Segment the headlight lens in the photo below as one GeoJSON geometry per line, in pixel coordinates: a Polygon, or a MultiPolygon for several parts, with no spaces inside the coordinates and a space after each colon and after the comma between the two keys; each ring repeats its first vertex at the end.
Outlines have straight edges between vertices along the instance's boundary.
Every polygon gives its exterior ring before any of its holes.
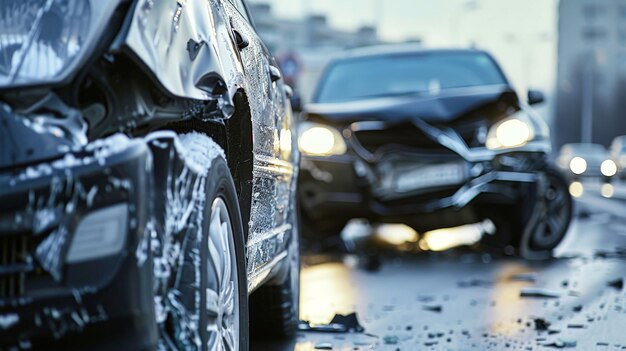
{"type": "Polygon", "coordinates": [[[92,51],[99,42],[99,37],[108,25],[111,17],[118,5],[119,1],[113,0],[1,0],[0,4],[0,87],[56,83],[68,77],[80,63],[82,57],[92,51]]]}
{"type": "Polygon", "coordinates": [[[299,145],[300,151],[307,155],[318,156],[326,156],[342,154],[346,152],[346,145],[344,140],[339,131],[330,127],[319,124],[311,123],[303,123],[300,128],[299,137],[299,145]]]}
{"type": "Polygon", "coordinates": [[[523,146],[533,139],[535,136],[535,131],[531,124],[526,121],[519,118],[509,118],[499,123],[492,127],[489,133],[486,144],[487,148],[492,149],[505,149],[519,147],[523,146]]]}
{"type": "Polygon", "coordinates": [[[67,263],[77,263],[102,258],[120,253],[123,249],[126,242],[127,232],[128,204],[119,204],[92,212],[85,217],[79,224],[76,230],[66,258],[67,263]]]}
{"type": "Polygon", "coordinates": [[[605,160],[601,165],[601,172],[604,176],[608,177],[612,177],[616,175],[617,173],[617,166],[615,162],[611,160],[605,160]]]}
{"type": "Polygon", "coordinates": [[[587,169],[587,163],[585,159],[581,157],[574,157],[570,162],[569,166],[571,171],[576,175],[580,175],[584,173],[587,169]]]}

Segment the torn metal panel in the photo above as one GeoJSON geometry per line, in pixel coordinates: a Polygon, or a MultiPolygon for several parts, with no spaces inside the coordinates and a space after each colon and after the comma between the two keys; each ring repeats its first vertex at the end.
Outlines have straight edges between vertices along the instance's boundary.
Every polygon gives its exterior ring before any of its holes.
{"type": "MultiPolygon", "coordinates": [[[[158,212],[155,219],[159,224],[151,225],[162,229],[150,232],[155,282],[155,292],[154,302],[157,322],[161,325],[170,319],[176,322],[175,338],[168,342],[185,349],[198,349],[202,346],[198,328],[200,321],[200,311],[205,310],[200,304],[200,275],[202,271],[200,253],[203,236],[205,235],[203,224],[207,204],[206,193],[207,175],[214,158],[225,158],[223,150],[207,136],[199,133],[190,133],[179,136],[170,132],[160,132],[149,135],[146,139],[149,144],[160,157],[165,157],[166,171],[162,203],[164,211],[162,215],[158,212]],[[184,296],[195,296],[190,300],[184,296]]],[[[142,249],[138,248],[138,264],[146,255],[142,249]]],[[[171,349],[170,345],[162,343],[160,348],[171,349]]],[[[165,331],[161,333],[169,337],[165,331]]]]}
{"type": "Polygon", "coordinates": [[[241,86],[241,80],[243,69],[236,59],[227,20],[216,1],[165,1],[141,0],[136,4],[129,30],[123,41],[123,47],[129,50],[138,58],[140,63],[148,68],[154,76],[169,93],[179,97],[201,100],[218,99],[218,109],[223,111],[225,117],[231,117],[233,110],[232,96],[241,86]]]}

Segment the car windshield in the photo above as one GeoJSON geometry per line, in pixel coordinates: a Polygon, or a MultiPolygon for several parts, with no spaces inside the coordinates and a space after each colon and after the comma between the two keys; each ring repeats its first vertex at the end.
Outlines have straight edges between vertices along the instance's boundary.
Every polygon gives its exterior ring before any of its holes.
{"type": "Polygon", "coordinates": [[[332,65],[321,83],[317,96],[316,102],[322,103],[343,102],[359,100],[375,97],[382,97],[419,94],[423,93],[436,94],[443,90],[457,88],[507,84],[506,80],[497,65],[488,55],[478,52],[461,53],[417,53],[397,55],[379,56],[342,60],[332,65]]]}
{"type": "Polygon", "coordinates": [[[606,149],[602,145],[596,144],[572,144],[564,146],[570,149],[572,154],[577,155],[587,155],[589,156],[602,154],[606,153],[606,149]]]}

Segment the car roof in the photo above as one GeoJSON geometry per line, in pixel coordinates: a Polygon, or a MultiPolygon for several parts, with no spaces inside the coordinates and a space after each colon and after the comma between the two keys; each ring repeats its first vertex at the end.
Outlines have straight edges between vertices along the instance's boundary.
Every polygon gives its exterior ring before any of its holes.
{"type": "Polygon", "coordinates": [[[363,58],[394,55],[415,54],[423,53],[426,54],[452,54],[475,53],[479,53],[491,56],[490,54],[485,51],[477,49],[468,49],[456,48],[440,49],[424,48],[421,44],[411,43],[407,43],[403,44],[388,44],[369,46],[345,50],[335,60],[345,60],[359,58],[363,58]]]}

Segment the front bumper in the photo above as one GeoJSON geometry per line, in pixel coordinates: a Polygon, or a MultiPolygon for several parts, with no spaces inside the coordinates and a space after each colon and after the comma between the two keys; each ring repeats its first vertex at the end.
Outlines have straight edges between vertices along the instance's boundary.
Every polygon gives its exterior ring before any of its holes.
{"type": "MultiPolygon", "coordinates": [[[[478,218],[473,207],[482,205],[507,204],[518,204],[525,194],[532,193],[539,176],[538,172],[547,167],[547,157],[545,152],[534,150],[519,152],[494,154],[468,160],[457,154],[447,161],[436,155],[430,155],[403,153],[404,160],[412,158],[418,164],[433,164],[449,162],[462,163],[466,171],[465,180],[454,185],[427,188],[403,194],[381,191],[381,176],[379,170],[380,162],[368,162],[355,153],[350,152],[342,156],[322,157],[303,156],[299,184],[300,205],[305,214],[314,221],[332,219],[338,222],[344,222],[352,218],[365,218],[375,221],[409,223],[414,226],[428,230],[471,223],[485,218],[478,218]]],[[[397,156],[393,151],[390,155],[397,156]]]]}
{"type": "Polygon", "coordinates": [[[151,213],[149,201],[151,197],[150,153],[145,143],[115,137],[103,142],[96,142],[81,150],[65,154],[64,158],[4,171],[0,175],[0,349],[35,349],[144,350],[155,349],[157,342],[157,331],[154,315],[152,271],[151,259],[139,258],[150,250],[142,251],[148,241],[145,234],[151,213]],[[66,258],[76,230],[82,219],[93,211],[122,203],[128,204],[129,211],[126,240],[121,251],[115,255],[69,264],[66,258]]]}

